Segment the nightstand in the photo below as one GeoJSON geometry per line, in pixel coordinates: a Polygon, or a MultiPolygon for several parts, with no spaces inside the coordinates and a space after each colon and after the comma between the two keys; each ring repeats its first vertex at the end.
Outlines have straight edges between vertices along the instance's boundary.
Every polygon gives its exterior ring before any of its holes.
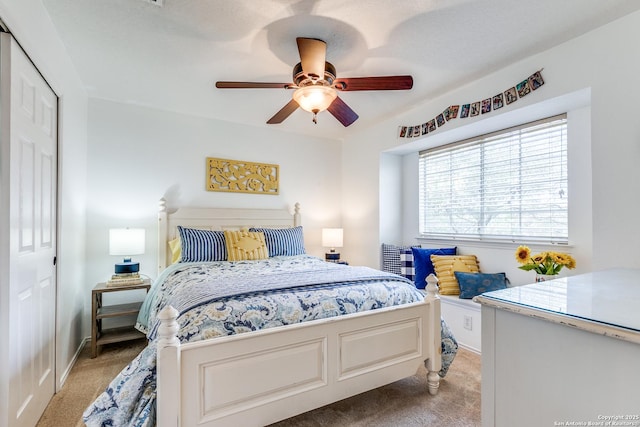
{"type": "Polygon", "coordinates": [[[104,283],[99,283],[92,289],[92,320],[91,343],[91,358],[96,358],[99,346],[107,344],[142,338],[146,335],[135,329],[133,324],[129,326],[106,329],[102,329],[102,319],[137,315],[143,302],[138,302],[103,306],[102,297],[104,293],[113,292],[121,292],[142,289],[149,290],[151,285],[150,280],[146,279],[143,283],[134,285],[123,285],[115,286],[104,283]]]}

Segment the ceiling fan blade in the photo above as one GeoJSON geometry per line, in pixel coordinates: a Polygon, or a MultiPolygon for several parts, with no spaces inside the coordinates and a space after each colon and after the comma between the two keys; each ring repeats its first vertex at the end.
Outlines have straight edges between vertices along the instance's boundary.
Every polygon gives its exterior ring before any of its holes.
{"type": "Polygon", "coordinates": [[[246,82],[224,81],[217,81],[216,84],[216,88],[273,88],[282,88],[287,89],[296,87],[293,83],[279,83],[257,82],[246,82]]]}
{"type": "Polygon", "coordinates": [[[343,126],[347,127],[357,120],[359,117],[340,97],[336,97],[327,110],[339,121],[343,124],[343,126]]]}
{"type": "Polygon", "coordinates": [[[291,115],[294,111],[298,109],[299,105],[296,101],[292,99],[279,111],[271,118],[267,122],[267,124],[277,124],[282,122],[291,115]]]}
{"type": "Polygon", "coordinates": [[[400,76],[361,77],[349,78],[340,78],[335,80],[333,85],[337,89],[343,91],[355,91],[378,90],[404,90],[411,89],[413,85],[413,78],[409,75],[402,75],[400,76]]]}
{"type": "Polygon", "coordinates": [[[326,44],[323,40],[308,38],[302,38],[296,38],[303,72],[313,79],[323,79],[324,77],[326,54],[326,44]]]}

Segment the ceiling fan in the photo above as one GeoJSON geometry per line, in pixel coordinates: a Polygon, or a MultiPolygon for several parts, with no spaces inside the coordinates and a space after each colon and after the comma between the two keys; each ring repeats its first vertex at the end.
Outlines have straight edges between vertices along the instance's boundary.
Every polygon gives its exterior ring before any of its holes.
{"type": "Polygon", "coordinates": [[[317,124],[317,113],[327,110],[346,127],[352,124],[359,116],[338,96],[337,91],[401,90],[411,89],[413,85],[413,80],[411,75],[368,77],[336,78],[336,69],[332,64],[326,61],[326,43],[320,39],[298,37],[296,40],[301,61],[293,67],[293,83],[285,83],[221,81],[216,82],[216,87],[223,89],[248,88],[274,88],[295,89],[291,101],[266,122],[270,124],[281,123],[299,107],[313,114],[313,122],[317,124]]]}

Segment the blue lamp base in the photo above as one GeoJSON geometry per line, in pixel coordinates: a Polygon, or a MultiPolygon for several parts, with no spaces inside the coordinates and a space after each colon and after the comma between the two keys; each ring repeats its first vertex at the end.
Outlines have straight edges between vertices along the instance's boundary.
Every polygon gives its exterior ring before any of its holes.
{"type": "Polygon", "coordinates": [[[135,273],[139,272],[139,262],[131,262],[131,258],[125,258],[123,262],[115,264],[115,274],[122,274],[135,273]]]}
{"type": "Polygon", "coordinates": [[[325,253],[325,260],[327,261],[336,262],[340,260],[340,253],[334,252],[327,252],[329,253],[325,253]]]}

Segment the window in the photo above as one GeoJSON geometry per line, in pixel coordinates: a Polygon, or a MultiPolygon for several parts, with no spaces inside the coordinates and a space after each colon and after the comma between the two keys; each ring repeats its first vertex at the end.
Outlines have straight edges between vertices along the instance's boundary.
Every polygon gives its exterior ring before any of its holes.
{"type": "Polygon", "coordinates": [[[420,232],[423,237],[483,240],[533,241],[559,243],[568,243],[567,137],[566,115],[560,115],[421,152],[419,158],[420,232]]]}

